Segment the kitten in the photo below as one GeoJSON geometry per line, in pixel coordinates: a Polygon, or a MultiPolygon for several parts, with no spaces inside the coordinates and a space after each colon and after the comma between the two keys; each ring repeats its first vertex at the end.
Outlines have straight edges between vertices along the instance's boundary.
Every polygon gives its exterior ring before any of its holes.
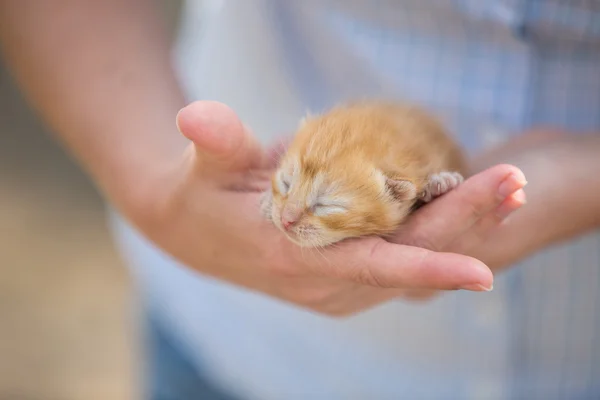
{"type": "Polygon", "coordinates": [[[414,106],[379,102],[363,102],[336,107],[321,116],[308,116],[301,123],[298,130],[272,179],[271,188],[264,193],[261,202],[261,213],[295,243],[304,247],[323,247],[347,238],[371,235],[385,236],[393,233],[415,208],[431,201],[458,186],[463,180],[464,161],[461,151],[437,121],[423,110],[414,106]]]}

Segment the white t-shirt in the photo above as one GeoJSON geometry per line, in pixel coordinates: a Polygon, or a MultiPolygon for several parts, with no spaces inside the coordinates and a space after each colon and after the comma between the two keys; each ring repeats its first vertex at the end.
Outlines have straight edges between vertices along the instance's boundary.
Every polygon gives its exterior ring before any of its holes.
{"type": "MultiPolygon", "coordinates": [[[[554,124],[574,131],[600,129],[600,8],[595,1],[569,0],[225,0],[211,3],[187,1],[175,59],[181,82],[190,100],[207,99],[223,101],[232,107],[265,144],[292,131],[307,110],[319,111],[342,100],[377,96],[393,97],[418,102],[444,117],[455,136],[470,151],[478,151],[536,124],[554,124]]],[[[346,320],[329,319],[206,277],[182,267],[154,248],[116,215],[115,232],[143,294],[186,347],[192,360],[202,360],[201,367],[216,383],[246,399],[276,400],[315,399],[511,399],[600,398],[600,235],[594,234],[540,253],[496,277],[495,290],[488,294],[462,292],[450,293],[430,303],[419,305],[395,301],[346,320]]]]}

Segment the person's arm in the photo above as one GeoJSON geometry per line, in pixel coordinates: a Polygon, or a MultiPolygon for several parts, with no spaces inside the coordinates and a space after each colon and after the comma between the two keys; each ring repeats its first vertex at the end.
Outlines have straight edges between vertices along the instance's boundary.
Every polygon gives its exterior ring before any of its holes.
{"type": "MultiPolygon", "coordinates": [[[[494,226],[497,207],[505,207],[507,200],[515,210],[521,205],[510,201],[511,193],[498,194],[499,185],[522,172],[510,165],[496,166],[467,180],[456,193],[424,207],[437,216],[404,233],[398,245],[379,238],[363,238],[312,252],[293,245],[275,228],[259,217],[257,188],[264,184],[251,169],[262,168],[265,176],[266,154],[232,110],[222,103],[199,101],[186,106],[171,67],[167,39],[150,0],[45,1],[29,0],[0,0],[0,39],[6,60],[24,92],[70,152],[87,171],[109,201],[154,244],[183,264],[201,273],[317,311],[336,315],[354,313],[400,295],[407,289],[458,289],[485,291],[492,285],[493,275],[487,266],[472,257],[450,253],[441,245],[469,233],[478,237],[494,226]],[[435,235],[422,235],[427,226],[436,226],[435,235]],[[473,224],[480,220],[492,220],[493,224],[473,224]]],[[[518,179],[513,191],[520,188],[518,179]]]]}
{"type": "Polygon", "coordinates": [[[146,188],[152,185],[153,176],[162,165],[179,157],[187,142],[176,130],[175,116],[185,103],[171,67],[168,39],[152,0],[113,0],[91,1],[62,0],[49,2],[33,0],[0,0],[0,41],[5,59],[25,94],[69,151],[87,171],[103,193],[121,208],[134,209],[130,205],[138,202],[144,195],[146,188]]]}
{"type": "Polygon", "coordinates": [[[481,259],[493,268],[502,268],[545,247],[579,236],[600,227],[600,133],[578,134],[568,134],[556,130],[538,129],[526,134],[476,158],[473,163],[473,171],[479,171],[499,162],[508,162],[521,168],[528,178],[528,204],[512,216],[510,221],[491,236],[485,245],[475,251],[465,253],[481,259]]]}

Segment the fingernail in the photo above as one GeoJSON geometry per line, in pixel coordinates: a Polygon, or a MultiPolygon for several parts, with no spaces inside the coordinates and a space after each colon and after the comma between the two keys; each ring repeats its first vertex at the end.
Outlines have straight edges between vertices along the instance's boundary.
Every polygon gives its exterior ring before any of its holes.
{"type": "Polygon", "coordinates": [[[496,215],[502,219],[505,219],[511,214],[523,206],[526,202],[526,197],[525,193],[523,189],[519,189],[508,197],[496,210],[496,215]]]}
{"type": "Polygon", "coordinates": [[[471,285],[466,285],[461,288],[461,289],[470,291],[483,292],[481,291],[489,292],[493,290],[493,284],[488,288],[483,285],[479,284],[469,284],[471,285]]]}
{"type": "Polygon", "coordinates": [[[176,127],[178,131],[180,134],[182,133],[179,125],[179,116],[181,112],[184,109],[180,109],[176,115],[175,121],[176,127]]]}
{"type": "Polygon", "coordinates": [[[526,199],[526,195],[524,190],[523,189],[519,189],[511,196],[513,201],[517,203],[518,204],[526,204],[527,200],[526,199]]]}
{"type": "Polygon", "coordinates": [[[512,194],[519,189],[523,188],[527,183],[524,176],[519,176],[512,174],[505,178],[499,186],[498,191],[499,195],[503,198],[505,198],[512,194]]]}

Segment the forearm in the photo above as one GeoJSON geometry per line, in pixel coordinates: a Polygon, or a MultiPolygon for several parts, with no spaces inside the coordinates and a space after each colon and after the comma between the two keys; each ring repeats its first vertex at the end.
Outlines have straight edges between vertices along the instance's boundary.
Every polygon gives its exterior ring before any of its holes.
{"type": "Polygon", "coordinates": [[[567,134],[558,136],[552,135],[545,140],[540,140],[536,146],[526,146],[524,150],[510,143],[494,152],[485,154],[474,161],[475,168],[483,168],[498,163],[508,163],[518,166],[524,173],[529,183],[525,188],[528,203],[511,217],[508,223],[497,231],[484,247],[473,254],[493,267],[500,267],[511,264],[547,246],[577,237],[600,227],[600,157],[600,134],[578,135],[567,134]]]}
{"type": "Polygon", "coordinates": [[[549,216],[557,220],[559,239],[568,238],[600,227],[600,133],[587,135],[575,136],[571,139],[561,140],[550,145],[546,157],[547,162],[552,163],[558,177],[548,189],[554,200],[555,206],[553,215],[549,216]]]}
{"type": "Polygon", "coordinates": [[[171,68],[168,40],[151,0],[119,0],[85,1],[66,0],[46,2],[35,0],[0,0],[0,37],[6,61],[27,97],[69,151],[92,177],[101,191],[120,207],[139,194],[155,168],[180,154],[186,142],[176,131],[175,115],[185,103],[171,68]]]}

